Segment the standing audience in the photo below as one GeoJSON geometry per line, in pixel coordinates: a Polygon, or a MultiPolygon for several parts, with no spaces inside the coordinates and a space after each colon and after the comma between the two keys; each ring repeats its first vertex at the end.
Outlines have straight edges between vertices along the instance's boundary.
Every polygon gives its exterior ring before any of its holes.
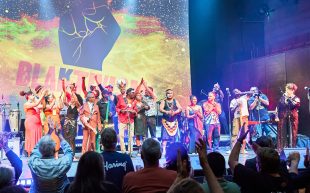
{"type": "Polygon", "coordinates": [[[102,154],[104,161],[104,167],[106,180],[112,182],[118,187],[122,187],[123,179],[124,176],[128,173],[134,171],[134,167],[131,159],[129,155],[116,152],[117,138],[117,136],[116,131],[110,128],[107,128],[103,130],[103,131],[101,139],[101,142],[104,148],[104,150],[102,154]]]}
{"type": "Polygon", "coordinates": [[[42,137],[33,150],[28,163],[30,170],[32,174],[33,181],[31,185],[30,193],[47,193],[51,192],[58,193],[62,193],[66,185],[69,184],[69,181],[66,174],[71,167],[72,162],[73,158],[73,153],[71,148],[69,144],[64,139],[60,132],[60,125],[58,124],[56,129],[56,133],[60,140],[60,145],[63,150],[64,154],[61,158],[55,159],[55,144],[54,140],[50,136],[55,128],[53,120],[49,119],[49,129],[48,134],[42,137]]]}
{"type": "Polygon", "coordinates": [[[162,192],[166,192],[170,187],[174,181],[177,175],[176,171],[167,170],[163,168],[159,167],[159,160],[161,157],[161,148],[159,142],[154,139],[150,138],[145,140],[142,146],[141,158],[144,164],[144,168],[136,172],[131,172],[127,174],[124,178],[123,185],[123,193],[143,193],[147,192],[149,193],[162,192]]]}
{"type": "MultiPolygon", "coordinates": [[[[207,159],[211,169],[224,192],[225,193],[240,193],[240,189],[238,185],[236,183],[227,181],[224,177],[226,169],[225,159],[223,155],[218,152],[212,152],[207,155],[207,159]]],[[[206,193],[211,193],[208,183],[203,183],[203,185],[202,186],[205,192],[206,193]]]]}
{"type": "Polygon", "coordinates": [[[20,176],[22,172],[22,167],[23,165],[21,160],[8,146],[8,135],[5,133],[0,133],[0,151],[2,151],[3,150],[11,165],[12,166],[6,165],[5,165],[0,162],[0,192],[13,192],[10,190],[14,189],[18,189],[23,190],[22,186],[17,186],[15,185],[20,176]]]}

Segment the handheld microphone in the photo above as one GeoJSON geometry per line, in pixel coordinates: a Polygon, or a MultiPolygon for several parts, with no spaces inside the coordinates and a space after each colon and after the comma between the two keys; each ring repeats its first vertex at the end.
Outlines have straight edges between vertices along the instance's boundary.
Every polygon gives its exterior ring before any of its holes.
{"type": "Polygon", "coordinates": [[[224,89],[226,90],[228,95],[231,96],[230,89],[228,88],[224,89]]]}

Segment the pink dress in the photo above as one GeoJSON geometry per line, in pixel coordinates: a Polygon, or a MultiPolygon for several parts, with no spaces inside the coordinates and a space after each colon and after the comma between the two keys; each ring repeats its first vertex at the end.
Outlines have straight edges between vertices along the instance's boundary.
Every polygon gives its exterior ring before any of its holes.
{"type": "Polygon", "coordinates": [[[41,138],[42,136],[42,126],[39,112],[38,112],[33,108],[28,108],[30,109],[25,109],[26,116],[25,123],[25,151],[30,155],[34,147],[41,138]]]}

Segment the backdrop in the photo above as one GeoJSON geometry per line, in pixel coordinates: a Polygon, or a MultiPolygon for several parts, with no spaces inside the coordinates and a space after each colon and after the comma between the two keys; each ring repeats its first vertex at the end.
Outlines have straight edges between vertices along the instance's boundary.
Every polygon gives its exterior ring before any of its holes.
{"type": "Polygon", "coordinates": [[[141,0],[29,0],[1,0],[0,5],[0,93],[2,100],[13,104],[12,108],[16,107],[17,102],[23,103],[24,99],[17,94],[28,87],[33,88],[39,84],[59,93],[60,89],[60,79],[65,78],[70,82],[75,82],[78,87],[78,92],[81,92],[81,78],[85,75],[87,84],[94,84],[94,75],[98,75],[103,84],[113,84],[117,92],[115,83],[118,78],[123,78],[127,80],[129,87],[136,87],[142,77],[147,81],[148,85],[154,87],[159,97],[163,97],[164,91],[168,88],[174,89],[178,98],[184,106],[191,92],[188,33],[188,0],[159,0],[155,1],[141,0]]]}

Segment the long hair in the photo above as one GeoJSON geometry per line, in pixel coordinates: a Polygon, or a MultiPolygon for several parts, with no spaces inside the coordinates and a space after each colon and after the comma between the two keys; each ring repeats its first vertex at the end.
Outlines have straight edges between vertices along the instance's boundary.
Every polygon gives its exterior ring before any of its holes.
{"type": "Polygon", "coordinates": [[[89,151],[82,155],[82,156],[79,161],[75,178],[68,191],[70,193],[91,193],[104,192],[105,188],[102,182],[104,182],[104,176],[103,157],[98,153],[90,151],[89,151]]]}

